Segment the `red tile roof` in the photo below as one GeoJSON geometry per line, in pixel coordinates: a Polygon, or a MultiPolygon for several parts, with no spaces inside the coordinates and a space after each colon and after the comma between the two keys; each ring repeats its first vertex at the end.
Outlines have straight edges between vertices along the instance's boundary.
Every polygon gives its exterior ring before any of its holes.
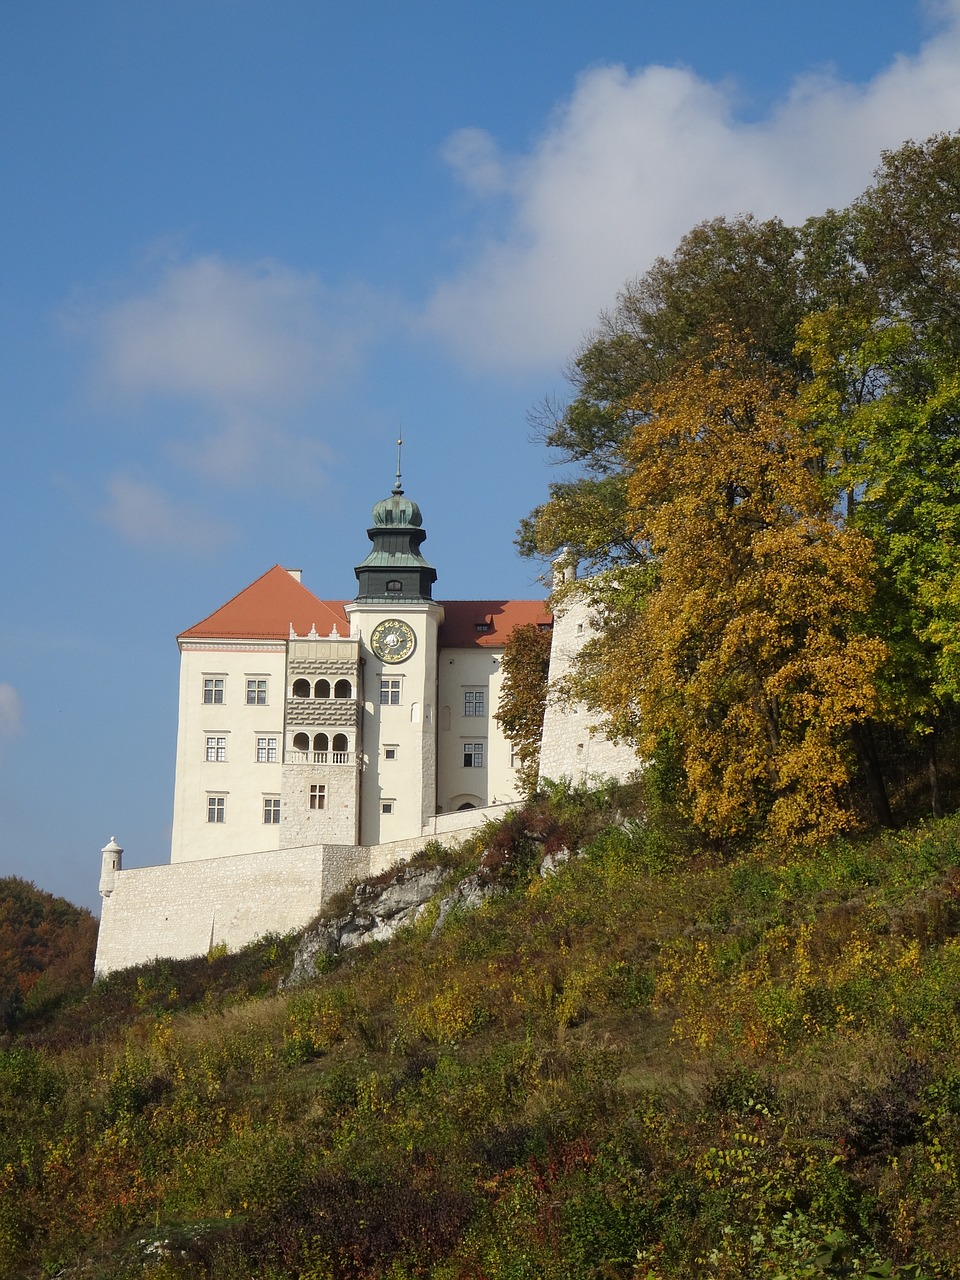
{"type": "Polygon", "coordinates": [[[552,627],[552,615],[542,601],[504,600],[486,601],[458,600],[441,602],[444,609],[445,620],[440,629],[439,644],[443,648],[488,647],[502,647],[509,636],[517,627],[530,624],[545,628],[552,627]]]}
{"type": "MultiPolygon", "coordinates": [[[[181,633],[178,639],[288,639],[291,625],[299,636],[304,636],[313,629],[322,637],[329,635],[335,625],[341,637],[350,635],[350,625],[344,610],[344,601],[321,601],[280,565],[276,565],[208,617],[181,633]]],[[[552,616],[541,601],[440,601],[446,618],[440,629],[439,644],[446,648],[501,647],[515,628],[529,623],[544,628],[552,626],[552,616]]]]}
{"type": "Polygon", "coordinates": [[[280,565],[276,565],[209,616],[182,633],[177,639],[211,638],[222,639],[246,638],[267,639],[288,639],[291,625],[299,636],[307,635],[313,627],[320,636],[328,636],[335,624],[340,636],[349,636],[350,627],[341,602],[325,602],[320,600],[280,565]]]}

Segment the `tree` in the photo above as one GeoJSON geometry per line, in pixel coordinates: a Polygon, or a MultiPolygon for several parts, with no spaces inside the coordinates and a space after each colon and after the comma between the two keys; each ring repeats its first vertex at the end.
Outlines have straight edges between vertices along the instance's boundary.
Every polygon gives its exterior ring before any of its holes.
{"type": "Polygon", "coordinates": [[[960,135],[941,135],[885,154],[875,182],[851,207],[850,224],[860,274],[844,299],[801,322],[799,350],[810,363],[814,378],[805,392],[806,408],[847,499],[847,518],[872,539],[877,565],[874,623],[888,639],[890,655],[881,679],[885,717],[928,743],[933,812],[940,810],[937,738],[960,702],[960,373],[960,135]]]}
{"type": "Polygon", "coordinates": [[[496,718],[519,758],[517,780],[522,792],[531,794],[537,785],[539,752],[547,693],[551,639],[550,631],[542,631],[533,624],[515,628],[506,642],[501,662],[503,674],[498,711],[496,718]]]}
{"type": "MultiPolygon", "coordinates": [[[[795,334],[809,290],[801,272],[803,234],[774,219],[762,222],[747,216],[732,220],[718,218],[697,227],[685,236],[671,258],[659,258],[645,275],[625,286],[612,313],[603,317],[596,335],[576,358],[568,374],[577,395],[564,410],[545,403],[534,417],[535,432],[565,461],[579,468],[576,478],[550,485],[550,499],[522,522],[517,542],[523,554],[552,556],[562,547],[570,547],[589,571],[636,562],[643,557],[631,539],[626,522],[628,464],[623,451],[642,413],[635,399],[642,389],[665,379],[680,360],[708,356],[718,326],[752,333],[753,345],[777,365],[793,369],[795,334]]],[[[840,233],[821,230],[816,262],[825,262],[840,233]]]]}
{"type": "Polygon", "coordinates": [[[847,791],[854,764],[851,730],[877,710],[875,679],[887,651],[882,641],[859,630],[872,594],[870,543],[840,521],[821,482],[817,447],[798,419],[795,378],[776,368],[767,355],[724,330],[715,330],[701,355],[686,360],[634,407],[640,411],[625,453],[631,467],[627,490],[631,537],[645,563],[603,575],[592,587],[604,623],[600,636],[586,646],[577,692],[606,715],[611,729],[651,754],[664,733],[671,736],[682,761],[693,819],[715,835],[732,835],[764,826],[785,838],[822,837],[854,822],[847,791]]]}

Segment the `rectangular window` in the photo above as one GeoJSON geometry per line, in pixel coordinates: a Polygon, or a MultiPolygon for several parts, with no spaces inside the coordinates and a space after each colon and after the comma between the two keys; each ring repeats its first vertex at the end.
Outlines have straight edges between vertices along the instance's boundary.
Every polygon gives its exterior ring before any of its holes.
{"type": "Polygon", "coordinates": [[[266,705],[267,701],[267,680],[264,678],[248,678],[246,681],[246,701],[247,705],[266,705]]]}
{"type": "Polygon", "coordinates": [[[257,737],[256,756],[257,762],[276,762],[277,758],[277,737],[257,737]]]}
{"type": "Polygon", "coordinates": [[[311,784],[309,804],[311,810],[323,810],[325,807],[326,793],[326,786],[323,784],[311,784]]]}
{"type": "Polygon", "coordinates": [[[222,704],[224,701],[224,688],[225,682],[223,677],[205,677],[203,681],[203,702],[206,704],[222,704]]]}
{"type": "Polygon", "coordinates": [[[207,823],[223,823],[225,820],[225,796],[207,796],[207,823]]]}
{"type": "Polygon", "coordinates": [[[379,699],[380,705],[400,705],[400,690],[401,682],[400,678],[395,678],[381,677],[380,684],[380,694],[379,699]]]}
{"type": "Polygon", "coordinates": [[[394,811],[394,800],[381,800],[381,814],[392,814],[394,811]]]}
{"type": "Polygon", "coordinates": [[[264,824],[279,824],[280,820],[280,798],[264,798],[263,820],[264,824]]]}
{"type": "Polygon", "coordinates": [[[464,715],[469,717],[472,716],[484,716],[485,712],[485,691],[482,689],[475,689],[464,691],[464,715]]]}
{"type": "Polygon", "coordinates": [[[471,767],[478,768],[483,766],[483,750],[484,744],[481,742],[463,743],[463,763],[464,767],[471,767]]]}
{"type": "Polygon", "coordinates": [[[384,748],[384,758],[388,761],[395,761],[398,757],[398,747],[395,745],[386,745],[384,748]]]}
{"type": "Polygon", "coordinates": [[[207,736],[205,757],[207,761],[221,762],[225,762],[227,758],[226,749],[226,736],[207,736]]]}

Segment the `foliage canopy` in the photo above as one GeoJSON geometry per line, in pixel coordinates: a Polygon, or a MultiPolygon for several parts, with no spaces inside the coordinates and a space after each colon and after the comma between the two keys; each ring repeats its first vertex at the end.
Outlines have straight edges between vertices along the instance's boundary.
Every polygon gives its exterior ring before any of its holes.
{"type": "Polygon", "coordinates": [[[521,526],[520,547],[528,554],[552,555],[566,547],[592,575],[575,587],[593,600],[601,636],[586,652],[573,691],[607,716],[612,731],[649,749],[666,734],[680,753],[690,811],[715,836],[760,828],[785,837],[821,836],[865,818],[891,822],[890,789],[907,804],[926,773],[931,810],[940,813],[944,769],[954,783],[952,760],[960,710],[960,135],[941,135],[885,154],[874,185],[842,212],[829,211],[797,229],[748,217],[704,223],[623,292],[571,369],[575,397],[565,409],[540,416],[542,438],[577,468],[521,526]]]}

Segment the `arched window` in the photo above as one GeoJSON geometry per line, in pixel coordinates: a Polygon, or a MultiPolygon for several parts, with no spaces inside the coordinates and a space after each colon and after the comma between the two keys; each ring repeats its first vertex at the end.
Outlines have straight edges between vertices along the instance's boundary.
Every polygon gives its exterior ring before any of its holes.
{"type": "Polygon", "coordinates": [[[313,743],[313,749],[317,752],[329,750],[329,742],[328,735],[324,733],[319,733],[314,736],[313,743]]]}
{"type": "Polygon", "coordinates": [[[466,802],[459,805],[457,811],[461,811],[472,810],[477,806],[470,802],[466,802]]]}
{"type": "Polygon", "coordinates": [[[348,739],[345,734],[339,733],[334,735],[332,742],[332,764],[345,764],[349,763],[349,748],[348,739]]]}
{"type": "Polygon", "coordinates": [[[313,695],[317,698],[329,698],[331,690],[329,681],[322,679],[316,682],[313,695]]]}
{"type": "Polygon", "coordinates": [[[336,682],[334,689],[334,698],[350,698],[352,695],[352,689],[351,682],[345,679],[341,679],[336,682]]]}
{"type": "Polygon", "coordinates": [[[402,593],[403,585],[400,580],[388,580],[386,584],[386,592],[393,594],[397,594],[402,593]]]}
{"type": "Polygon", "coordinates": [[[293,742],[293,747],[295,751],[308,752],[310,745],[309,734],[301,732],[294,735],[293,742]]]}
{"type": "Polygon", "coordinates": [[[309,681],[301,678],[294,681],[292,693],[294,697],[298,697],[309,698],[311,690],[309,681]]]}

